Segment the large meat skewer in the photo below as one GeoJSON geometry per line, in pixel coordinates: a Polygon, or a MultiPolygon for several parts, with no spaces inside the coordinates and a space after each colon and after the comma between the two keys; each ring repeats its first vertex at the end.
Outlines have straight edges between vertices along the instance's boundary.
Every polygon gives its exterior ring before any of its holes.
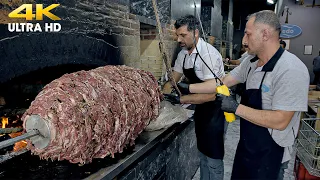
{"type": "MultiPolygon", "coordinates": [[[[80,71],[75,73],[67,74],[45,86],[43,90],[39,93],[29,108],[22,117],[26,134],[18,139],[29,138],[28,148],[42,159],[61,160],[67,160],[73,163],[87,163],[91,162],[93,158],[103,158],[109,155],[113,156],[115,153],[122,152],[124,147],[129,144],[134,144],[134,140],[152,120],[156,119],[159,113],[161,93],[156,80],[151,73],[145,71],[124,66],[106,66],[88,71],[80,71]]],[[[7,145],[8,141],[2,142],[2,146],[7,145]]]]}

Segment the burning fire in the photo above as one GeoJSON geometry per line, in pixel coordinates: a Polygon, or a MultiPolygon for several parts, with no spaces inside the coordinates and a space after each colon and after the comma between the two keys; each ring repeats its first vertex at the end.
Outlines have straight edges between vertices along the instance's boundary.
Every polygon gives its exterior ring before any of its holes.
{"type": "MultiPolygon", "coordinates": [[[[14,148],[13,152],[14,151],[15,152],[23,149],[27,146],[27,142],[23,140],[24,141],[22,141],[15,143],[14,148]]],[[[9,123],[9,118],[7,117],[2,117],[2,122],[1,120],[2,126],[2,128],[6,128],[6,127],[9,123]]],[[[22,132],[15,132],[17,133],[12,133],[8,135],[12,138],[14,138],[18,136],[22,135],[22,132]]]]}
{"type": "Polygon", "coordinates": [[[2,128],[5,128],[7,124],[8,126],[9,122],[7,117],[2,117],[2,128]]]}

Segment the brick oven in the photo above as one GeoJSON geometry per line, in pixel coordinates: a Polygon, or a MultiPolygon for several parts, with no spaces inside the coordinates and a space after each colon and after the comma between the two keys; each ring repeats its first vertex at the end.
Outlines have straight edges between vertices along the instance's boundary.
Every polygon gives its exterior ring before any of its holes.
{"type": "MultiPolygon", "coordinates": [[[[82,70],[88,70],[107,65],[125,65],[138,68],[152,72],[156,78],[160,78],[164,73],[161,56],[159,51],[156,24],[148,15],[144,15],[134,11],[137,1],[121,0],[52,0],[48,1],[40,0],[0,0],[0,90],[0,118],[2,129],[7,128],[9,132],[0,135],[0,141],[21,135],[22,127],[21,116],[44,86],[53,80],[65,74],[82,70]],[[61,5],[52,12],[62,19],[60,23],[62,28],[58,33],[12,33],[7,30],[7,23],[13,21],[7,17],[9,12],[25,3],[42,4],[46,6],[56,2],[61,5]]],[[[25,142],[21,141],[18,148],[17,144],[0,151],[0,178],[9,179],[116,179],[124,179],[143,178],[147,179],[182,178],[191,177],[196,171],[198,164],[198,160],[188,158],[197,155],[195,142],[194,125],[192,121],[188,121],[182,125],[175,125],[169,128],[155,132],[144,132],[137,138],[135,146],[129,147],[121,154],[116,154],[115,158],[107,157],[103,159],[95,159],[92,163],[81,166],[64,161],[50,161],[40,160],[37,156],[33,156],[25,148],[25,142]]],[[[173,59],[177,53],[177,45],[173,40],[173,21],[167,18],[167,22],[163,22],[164,29],[167,34],[166,41],[170,54],[173,59]]],[[[170,2],[162,0],[159,5],[170,2]]]]}

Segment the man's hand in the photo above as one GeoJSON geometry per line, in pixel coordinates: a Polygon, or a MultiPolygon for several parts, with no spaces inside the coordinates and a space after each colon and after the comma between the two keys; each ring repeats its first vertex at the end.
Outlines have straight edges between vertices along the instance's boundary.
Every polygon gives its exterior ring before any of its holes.
{"type": "Polygon", "coordinates": [[[171,93],[173,89],[172,90],[171,86],[166,86],[168,87],[164,87],[162,90],[163,93],[166,94],[170,94],[171,93]]]}
{"type": "Polygon", "coordinates": [[[177,84],[177,85],[179,89],[182,94],[186,95],[190,93],[189,88],[190,85],[185,83],[180,82],[180,83],[177,84]]]}
{"type": "Polygon", "coordinates": [[[175,105],[176,104],[181,104],[180,101],[180,97],[178,95],[168,94],[163,94],[164,96],[164,100],[169,101],[167,102],[171,102],[170,103],[175,105]]]}
{"type": "Polygon", "coordinates": [[[222,101],[221,108],[224,112],[233,113],[235,113],[239,105],[240,104],[236,101],[235,96],[227,96],[220,94],[217,95],[218,99],[222,101]]]}

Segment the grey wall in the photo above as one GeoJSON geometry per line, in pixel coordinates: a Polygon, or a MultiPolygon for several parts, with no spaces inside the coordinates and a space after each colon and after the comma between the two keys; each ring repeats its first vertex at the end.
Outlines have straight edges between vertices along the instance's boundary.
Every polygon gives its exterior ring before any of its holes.
{"type": "Polygon", "coordinates": [[[213,8],[209,6],[202,6],[201,9],[201,20],[202,22],[205,35],[207,36],[209,32],[211,35],[211,17],[212,19],[211,15],[212,11],[213,8]]]}
{"type": "Polygon", "coordinates": [[[233,25],[233,0],[229,0],[229,6],[228,21],[227,39],[226,40],[232,43],[233,39],[234,26],[233,25]]]}
{"type": "Polygon", "coordinates": [[[222,18],[223,20],[221,13],[221,0],[215,0],[214,3],[214,8],[212,8],[211,19],[211,35],[216,37],[217,38],[221,39],[222,35],[222,18]]]}
{"type": "Polygon", "coordinates": [[[234,6],[233,0],[229,0],[229,6],[228,17],[228,21],[232,21],[233,17],[233,8],[234,10],[233,6],[234,6]]]}
{"type": "MultiPolygon", "coordinates": [[[[130,12],[136,15],[142,16],[148,19],[151,19],[156,20],[152,1],[150,0],[130,0],[130,12]]],[[[157,3],[158,12],[159,18],[162,23],[166,23],[170,24],[170,15],[171,11],[170,6],[171,8],[171,4],[170,0],[158,0],[157,3]]]]}
{"type": "MultiPolygon", "coordinates": [[[[312,64],[313,58],[319,55],[320,45],[320,9],[316,7],[314,8],[301,6],[293,3],[295,2],[291,0],[284,0],[283,4],[288,6],[290,11],[292,12],[292,15],[289,15],[289,20],[288,24],[294,24],[300,26],[302,30],[302,34],[296,38],[290,39],[290,47],[289,51],[293,53],[301,59],[306,65],[308,67],[311,78],[311,82],[312,82],[314,75],[312,71],[312,64]],[[312,55],[304,55],[304,45],[313,45],[313,50],[312,55]]],[[[286,16],[280,16],[280,20],[281,24],[284,24],[286,16]]],[[[312,4],[312,0],[305,0],[305,4],[312,4]]]]}
{"type": "Polygon", "coordinates": [[[175,20],[183,16],[188,15],[194,15],[194,1],[196,2],[197,9],[197,13],[201,14],[201,0],[175,0],[171,0],[171,19],[175,20]]]}

